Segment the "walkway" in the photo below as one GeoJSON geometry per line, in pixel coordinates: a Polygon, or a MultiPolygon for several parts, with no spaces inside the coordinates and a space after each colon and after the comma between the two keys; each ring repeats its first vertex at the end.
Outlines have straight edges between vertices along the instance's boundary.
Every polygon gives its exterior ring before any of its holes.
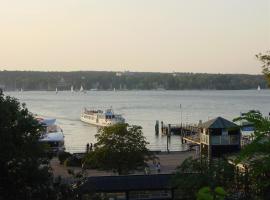
{"type": "MultiPolygon", "coordinates": [[[[195,151],[189,151],[185,152],[172,152],[168,154],[168,153],[163,152],[156,155],[159,159],[159,161],[161,165],[161,173],[163,174],[174,173],[176,168],[187,158],[195,155],[195,151]]],[[[50,164],[52,168],[53,173],[55,177],[61,176],[65,179],[68,178],[72,178],[72,177],[68,172],[68,170],[72,170],[76,173],[81,172],[81,168],[77,167],[66,167],[62,165],[59,164],[58,157],[57,159],[56,157],[51,160],[50,164]]],[[[90,169],[92,170],[85,170],[86,176],[107,176],[116,175],[118,174],[111,172],[113,171],[106,171],[94,170],[90,169]]],[[[150,163],[149,161],[150,174],[154,174],[158,173],[152,161],[150,163]]],[[[141,171],[137,171],[133,174],[143,174],[145,173],[141,171]]]]}

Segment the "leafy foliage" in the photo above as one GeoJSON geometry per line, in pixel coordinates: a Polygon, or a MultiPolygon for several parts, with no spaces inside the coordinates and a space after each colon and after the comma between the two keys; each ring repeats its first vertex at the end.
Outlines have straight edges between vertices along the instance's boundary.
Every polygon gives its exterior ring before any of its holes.
{"type": "MultiPolygon", "coordinates": [[[[211,196],[211,193],[215,194],[215,188],[222,186],[227,190],[233,193],[237,187],[235,183],[236,178],[235,173],[235,168],[231,165],[225,160],[221,158],[220,159],[212,160],[209,164],[209,160],[206,158],[202,158],[198,159],[188,158],[178,167],[177,172],[173,180],[173,184],[177,187],[177,196],[183,199],[195,199],[197,192],[201,189],[205,187],[210,187],[210,193],[205,196],[211,196]]],[[[203,199],[202,197],[198,199],[203,199]]],[[[219,189],[216,190],[219,191],[219,189]]]]}
{"type": "Polygon", "coordinates": [[[261,53],[257,55],[256,54],[257,59],[261,61],[263,65],[262,66],[262,71],[266,78],[268,82],[269,87],[270,85],[270,51],[265,54],[261,54],[261,53]]]}
{"type": "Polygon", "coordinates": [[[129,171],[138,169],[139,168],[145,166],[145,162],[147,159],[151,159],[151,154],[146,146],[148,144],[145,139],[142,132],[142,128],[139,126],[130,126],[127,124],[120,124],[116,125],[102,128],[99,130],[99,134],[96,135],[97,139],[97,143],[95,145],[95,150],[91,152],[86,156],[85,163],[90,166],[96,167],[107,170],[112,170],[116,171],[120,174],[127,174],[129,171]]]}
{"type": "Polygon", "coordinates": [[[226,195],[226,194],[225,190],[221,187],[217,187],[212,191],[210,187],[204,187],[200,189],[197,195],[197,200],[224,200],[226,195]]]}
{"type": "Polygon", "coordinates": [[[43,145],[38,141],[41,135],[42,128],[39,124],[28,111],[25,105],[21,105],[16,99],[8,96],[4,96],[0,90],[0,199],[6,199],[13,200],[44,199],[71,199],[72,190],[66,185],[59,182],[54,182],[53,177],[48,164],[48,159],[43,145]]]}
{"type": "Polygon", "coordinates": [[[60,162],[60,164],[64,164],[65,160],[66,160],[72,156],[72,154],[68,152],[62,151],[64,152],[59,152],[58,154],[58,158],[60,162]]]}
{"type": "Polygon", "coordinates": [[[245,146],[241,152],[238,158],[238,162],[244,163],[248,167],[249,171],[249,175],[253,181],[252,184],[252,188],[254,193],[259,195],[263,199],[270,196],[270,121],[269,117],[265,117],[258,111],[251,111],[244,114],[240,117],[235,119],[235,121],[244,120],[250,122],[254,125],[255,130],[253,135],[254,139],[252,140],[251,144],[245,146]]]}

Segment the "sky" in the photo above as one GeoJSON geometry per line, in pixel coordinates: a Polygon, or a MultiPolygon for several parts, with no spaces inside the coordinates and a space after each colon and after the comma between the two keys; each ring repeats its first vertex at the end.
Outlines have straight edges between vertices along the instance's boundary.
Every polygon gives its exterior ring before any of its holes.
{"type": "Polygon", "coordinates": [[[257,74],[261,73],[260,64],[256,59],[254,55],[270,50],[270,0],[123,0],[7,0],[0,0],[0,70],[24,70],[57,71],[93,70],[106,71],[121,71],[184,72],[223,73],[238,73],[257,74]]]}

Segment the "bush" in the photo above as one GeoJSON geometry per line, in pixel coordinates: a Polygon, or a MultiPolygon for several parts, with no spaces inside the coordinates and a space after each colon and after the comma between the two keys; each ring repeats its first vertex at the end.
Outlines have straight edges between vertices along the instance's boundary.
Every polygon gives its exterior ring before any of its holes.
{"type": "Polygon", "coordinates": [[[59,162],[60,160],[60,164],[64,164],[64,161],[73,155],[68,152],[62,151],[64,152],[59,152],[58,156],[59,162]]]}
{"type": "Polygon", "coordinates": [[[64,166],[69,167],[81,167],[82,165],[82,159],[80,159],[73,155],[71,155],[71,156],[67,158],[64,162],[64,166]]]}
{"type": "Polygon", "coordinates": [[[87,154],[86,154],[84,158],[85,168],[90,169],[95,169],[99,168],[99,166],[95,156],[95,152],[91,152],[87,154]]]}

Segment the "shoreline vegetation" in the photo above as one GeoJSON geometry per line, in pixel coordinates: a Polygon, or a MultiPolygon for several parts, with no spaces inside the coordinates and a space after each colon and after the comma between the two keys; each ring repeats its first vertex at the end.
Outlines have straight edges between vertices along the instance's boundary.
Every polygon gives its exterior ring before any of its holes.
{"type": "Polygon", "coordinates": [[[26,71],[4,71],[0,71],[0,88],[6,91],[55,91],[57,87],[57,91],[71,90],[78,91],[82,88],[85,90],[101,90],[105,91],[124,90],[186,90],[244,90],[257,89],[258,85],[262,89],[267,88],[267,82],[263,75],[235,74],[218,74],[196,73],[180,73],[176,72],[170,73],[146,72],[129,72],[131,71],[119,72],[93,71],[56,72],[26,71]]]}

